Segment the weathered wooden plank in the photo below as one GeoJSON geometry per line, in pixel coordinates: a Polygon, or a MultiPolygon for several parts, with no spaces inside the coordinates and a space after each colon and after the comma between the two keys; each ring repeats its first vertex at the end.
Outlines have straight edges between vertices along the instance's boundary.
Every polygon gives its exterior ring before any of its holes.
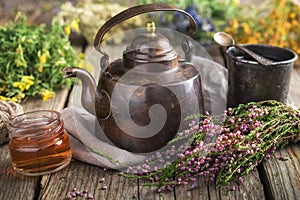
{"type": "Polygon", "coordinates": [[[225,200],[242,200],[240,199],[246,200],[259,199],[264,200],[265,198],[263,186],[261,182],[257,171],[253,171],[247,175],[243,176],[243,184],[240,185],[233,180],[231,185],[229,184],[216,189],[214,183],[207,183],[201,178],[198,179],[197,185],[184,185],[175,187],[174,192],[161,193],[157,193],[155,187],[142,186],[143,181],[140,182],[139,191],[140,199],[170,199],[183,200],[185,199],[194,200],[211,199],[216,200],[220,199],[225,200]],[[235,185],[236,190],[230,191],[232,185],[235,185]]]}
{"type": "Polygon", "coordinates": [[[41,193],[39,199],[47,200],[60,199],[66,198],[72,191],[75,187],[79,191],[88,190],[90,195],[91,195],[96,199],[138,199],[138,189],[137,184],[135,180],[127,179],[125,177],[119,176],[119,173],[113,170],[106,171],[100,167],[84,163],[79,161],[73,160],[67,167],[51,175],[48,180],[46,180],[44,185],[41,186],[41,193]],[[107,186],[107,189],[103,189],[103,186],[107,186]]]}
{"type": "MultiPolygon", "coordinates": [[[[0,199],[35,199],[38,195],[39,191],[39,187],[40,177],[29,177],[17,174],[11,167],[8,148],[8,144],[0,146],[0,174],[1,172],[0,181],[0,199]]],[[[47,101],[43,101],[42,99],[38,98],[30,98],[25,101],[22,105],[24,112],[36,110],[41,109],[51,109],[60,111],[63,107],[67,98],[68,94],[68,89],[64,89],[57,92],[55,97],[47,101]]]]}
{"type": "Polygon", "coordinates": [[[242,200],[240,199],[246,200],[259,199],[263,200],[265,199],[263,187],[262,183],[260,181],[259,176],[257,171],[252,171],[251,173],[242,177],[244,182],[240,185],[233,181],[227,185],[221,187],[217,189],[213,183],[207,183],[201,178],[199,178],[198,183],[198,187],[192,190],[190,185],[186,186],[180,186],[175,188],[176,194],[176,199],[185,199],[187,198],[191,200],[210,199],[216,200],[220,199],[225,200],[242,200]],[[237,188],[233,191],[231,191],[231,187],[233,185],[237,188]]]}
{"type": "Polygon", "coordinates": [[[145,182],[144,180],[140,179],[138,183],[139,185],[139,199],[144,200],[170,200],[175,199],[175,196],[174,191],[172,191],[164,193],[159,193],[157,192],[157,188],[153,186],[144,186],[145,182]]]}
{"type": "Polygon", "coordinates": [[[24,112],[26,112],[36,110],[47,109],[51,109],[55,110],[60,111],[63,109],[67,99],[69,91],[70,90],[66,88],[56,92],[55,97],[50,99],[46,101],[44,101],[40,98],[30,98],[26,99],[24,103],[21,104],[23,108],[24,112]]]}
{"type": "Polygon", "coordinates": [[[292,144],[283,149],[279,150],[275,153],[275,156],[263,164],[261,172],[264,185],[268,199],[277,200],[296,200],[300,199],[300,148],[299,144],[292,144]],[[282,156],[287,158],[287,160],[278,159],[282,156]]]}
{"type": "Polygon", "coordinates": [[[114,171],[112,172],[108,172],[108,176],[111,178],[111,182],[108,189],[106,198],[107,200],[114,199],[138,199],[138,184],[137,180],[133,179],[129,179],[119,175],[119,172],[114,171]]]}
{"type": "Polygon", "coordinates": [[[253,199],[258,199],[262,200],[266,199],[265,196],[263,186],[260,180],[259,175],[257,170],[255,170],[250,173],[242,177],[243,181],[243,184],[239,185],[236,182],[235,185],[237,185],[236,190],[229,193],[228,194],[228,190],[230,190],[230,185],[222,187],[221,187],[219,191],[220,195],[220,199],[233,199],[237,200],[244,199],[242,200],[253,199]]]}
{"type": "Polygon", "coordinates": [[[192,186],[193,185],[177,186],[175,189],[176,199],[182,200],[188,198],[186,199],[192,200],[209,199],[209,185],[201,178],[199,178],[197,184],[196,186],[196,184],[192,186]],[[195,187],[193,190],[192,187],[195,187]]]}

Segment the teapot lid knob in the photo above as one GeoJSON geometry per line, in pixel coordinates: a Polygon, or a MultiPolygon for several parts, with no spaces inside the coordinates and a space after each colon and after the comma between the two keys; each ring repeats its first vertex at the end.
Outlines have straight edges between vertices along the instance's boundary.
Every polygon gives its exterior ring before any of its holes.
{"type": "Polygon", "coordinates": [[[152,21],[148,21],[147,23],[146,21],[145,29],[148,36],[155,36],[155,28],[156,30],[155,23],[152,21]]]}

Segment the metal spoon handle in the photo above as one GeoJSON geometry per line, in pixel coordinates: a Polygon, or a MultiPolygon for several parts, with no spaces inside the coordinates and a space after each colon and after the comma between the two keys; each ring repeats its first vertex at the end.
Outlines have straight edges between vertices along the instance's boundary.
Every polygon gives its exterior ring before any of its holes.
{"type": "Polygon", "coordinates": [[[243,51],[254,59],[259,63],[263,65],[272,65],[274,62],[268,59],[257,54],[252,51],[248,50],[248,49],[241,46],[234,44],[236,45],[231,45],[234,46],[236,48],[241,50],[242,51],[243,51]]]}

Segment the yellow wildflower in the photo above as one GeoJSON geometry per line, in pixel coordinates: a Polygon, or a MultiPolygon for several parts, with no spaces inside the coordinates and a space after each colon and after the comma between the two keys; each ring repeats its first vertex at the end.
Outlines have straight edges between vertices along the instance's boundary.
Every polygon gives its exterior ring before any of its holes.
{"type": "Polygon", "coordinates": [[[73,20],[70,25],[70,28],[75,31],[78,32],[80,31],[79,26],[79,19],[75,19],[77,20],[73,20]]]}
{"type": "Polygon", "coordinates": [[[32,85],[34,85],[34,77],[32,76],[23,76],[20,82],[15,82],[14,81],[13,86],[20,89],[20,91],[28,90],[31,86],[32,85]]]}
{"type": "Polygon", "coordinates": [[[20,100],[14,96],[15,97],[10,98],[10,100],[14,102],[18,102],[20,100]]]}
{"type": "Polygon", "coordinates": [[[32,76],[23,76],[21,80],[22,83],[24,83],[25,89],[28,90],[32,84],[33,86],[34,84],[34,77],[32,76]]]}
{"type": "Polygon", "coordinates": [[[237,30],[239,26],[239,23],[237,19],[232,19],[231,21],[231,25],[234,30],[237,30]]]}
{"type": "Polygon", "coordinates": [[[11,97],[8,97],[0,96],[0,100],[9,101],[16,102],[20,102],[21,99],[18,98],[14,96],[10,98],[11,97]]]}
{"type": "Polygon", "coordinates": [[[296,17],[296,13],[292,12],[289,14],[289,16],[292,20],[293,19],[296,17]]]}
{"type": "Polygon", "coordinates": [[[250,34],[251,32],[251,30],[248,24],[244,22],[240,25],[242,26],[244,31],[246,34],[250,34]]]}
{"type": "Polygon", "coordinates": [[[18,48],[16,49],[16,53],[19,54],[23,54],[23,48],[21,44],[18,44],[18,48]]]}
{"type": "Polygon", "coordinates": [[[14,87],[18,88],[22,91],[26,90],[25,89],[24,84],[20,82],[14,82],[13,85],[14,87]]]}
{"type": "Polygon", "coordinates": [[[81,52],[78,54],[78,58],[81,60],[83,60],[85,58],[85,54],[81,52]]]}
{"type": "Polygon", "coordinates": [[[8,101],[19,102],[25,97],[25,94],[21,92],[18,93],[18,94],[12,97],[1,96],[0,94],[0,100],[8,101]]]}
{"type": "Polygon", "coordinates": [[[6,101],[10,99],[4,96],[1,96],[0,94],[0,100],[3,100],[6,101]]]}
{"type": "Polygon", "coordinates": [[[33,41],[32,39],[28,39],[27,38],[26,43],[30,44],[34,42],[33,41]]]}
{"type": "Polygon", "coordinates": [[[77,63],[77,67],[82,68],[83,68],[83,61],[80,61],[77,63]]]}
{"type": "Polygon", "coordinates": [[[280,0],[279,3],[278,7],[279,6],[281,8],[285,6],[286,2],[286,0],[280,0]]]}
{"type": "Polygon", "coordinates": [[[300,22],[296,19],[295,19],[291,21],[292,25],[293,26],[297,27],[299,23],[300,22]]]}
{"type": "Polygon", "coordinates": [[[55,93],[54,92],[47,89],[42,92],[42,97],[44,101],[46,101],[53,97],[54,97],[55,93]]]}
{"type": "Polygon", "coordinates": [[[67,36],[69,36],[71,32],[71,27],[68,25],[67,24],[64,28],[64,30],[67,36]]]}
{"type": "Polygon", "coordinates": [[[47,58],[45,54],[42,54],[39,58],[39,62],[42,63],[42,64],[47,62],[47,58]]]}
{"type": "Polygon", "coordinates": [[[42,73],[43,71],[43,65],[39,65],[37,71],[38,69],[38,72],[42,73]]]}
{"type": "Polygon", "coordinates": [[[232,30],[231,27],[225,27],[224,31],[225,29],[225,32],[231,33],[232,30]]]}
{"type": "Polygon", "coordinates": [[[19,92],[16,96],[17,99],[23,99],[25,96],[25,94],[21,92],[19,92]]]}
{"type": "Polygon", "coordinates": [[[46,53],[41,54],[41,51],[38,51],[38,55],[39,61],[42,65],[43,64],[47,62],[47,57],[46,53]]]}
{"type": "Polygon", "coordinates": [[[248,38],[248,42],[247,43],[253,44],[258,43],[257,38],[252,36],[249,36],[248,38]]]}

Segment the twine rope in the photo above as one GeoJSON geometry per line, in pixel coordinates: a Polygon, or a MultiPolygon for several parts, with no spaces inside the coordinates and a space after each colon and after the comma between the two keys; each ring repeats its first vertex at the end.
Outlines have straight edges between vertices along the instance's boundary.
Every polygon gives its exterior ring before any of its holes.
{"type": "Polygon", "coordinates": [[[8,135],[8,131],[6,127],[7,124],[11,118],[15,117],[15,116],[23,113],[23,110],[20,104],[14,102],[8,101],[4,101],[0,100],[0,145],[3,143],[7,142],[9,139],[8,135]]]}

